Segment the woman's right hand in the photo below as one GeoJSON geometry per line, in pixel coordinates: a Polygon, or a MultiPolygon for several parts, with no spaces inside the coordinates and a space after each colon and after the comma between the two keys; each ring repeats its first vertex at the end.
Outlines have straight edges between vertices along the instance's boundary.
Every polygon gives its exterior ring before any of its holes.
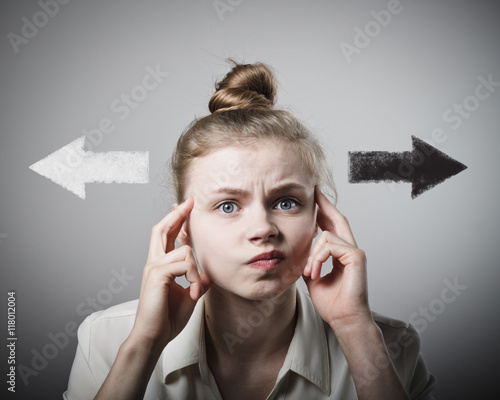
{"type": "Polygon", "coordinates": [[[199,274],[191,247],[185,244],[175,249],[175,241],[194,204],[194,198],[189,198],[173,209],[166,217],[153,227],[151,237],[148,258],[144,269],[136,319],[129,340],[136,342],[152,345],[161,351],[173,338],[182,331],[190,317],[197,301],[210,285],[210,281],[206,274],[199,274]],[[175,277],[185,276],[190,285],[186,290],[175,281],[175,277]]]}
{"type": "Polygon", "coordinates": [[[178,206],[153,228],[147,262],[145,266],[135,323],[130,334],[120,348],[114,363],[95,399],[102,400],[114,399],[131,400],[142,399],[154,368],[163,349],[185,326],[191,315],[197,301],[211,283],[205,274],[198,274],[197,267],[191,248],[186,244],[176,249],[175,241],[195,203],[192,197],[178,206]],[[184,275],[191,285],[186,289],[175,282],[175,277],[184,275]]]}

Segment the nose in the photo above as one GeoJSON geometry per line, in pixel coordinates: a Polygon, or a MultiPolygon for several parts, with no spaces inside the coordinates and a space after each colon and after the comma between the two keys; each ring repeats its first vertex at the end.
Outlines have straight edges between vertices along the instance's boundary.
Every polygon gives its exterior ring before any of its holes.
{"type": "Polygon", "coordinates": [[[255,243],[263,242],[264,243],[270,239],[278,236],[279,231],[270,214],[264,207],[254,207],[248,215],[248,223],[246,233],[247,239],[255,243]]]}

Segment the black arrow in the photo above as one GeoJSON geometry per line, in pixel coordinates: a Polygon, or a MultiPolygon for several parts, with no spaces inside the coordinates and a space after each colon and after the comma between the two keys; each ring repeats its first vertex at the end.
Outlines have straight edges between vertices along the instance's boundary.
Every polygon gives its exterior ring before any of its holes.
{"type": "Polygon", "coordinates": [[[413,150],[404,152],[386,152],[382,151],[360,152],[349,152],[349,182],[354,183],[388,181],[412,183],[412,191],[411,195],[413,199],[447,179],[465,170],[467,166],[455,160],[417,137],[412,136],[413,150]]]}

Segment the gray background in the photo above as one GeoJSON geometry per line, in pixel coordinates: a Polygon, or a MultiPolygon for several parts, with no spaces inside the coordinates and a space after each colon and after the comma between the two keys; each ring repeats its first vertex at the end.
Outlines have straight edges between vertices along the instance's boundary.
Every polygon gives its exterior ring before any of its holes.
{"type": "MultiPolygon", "coordinates": [[[[5,336],[7,290],[17,291],[17,363],[31,368],[34,355],[52,343],[48,335],[62,333],[69,322],[80,323],[90,308],[86,304],[94,297],[101,308],[137,297],[152,226],[171,208],[171,198],[165,186],[164,166],[180,133],[194,117],[205,115],[215,80],[227,73],[226,56],[245,62],[263,61],[275,67],[280,85],[278,104],[291,110],[319,134],[329,154],[339,194],[338,208],[348,217],[359,244],[368,254],[370,301],[374,310],[408,321],[430,306],[435,312],[420,326],[423,354],[439,381],[435,394],[439,399],[482,399],[488,388],[494,390],[498,356],[499,212],[498,168],[500,87],[458,124],[448,122],[442,113],[474,94],[479,75],[500,82],[499,1],[400,0],[399,13],[348,62],[340,47],[342,42],[353,45],[356,28],[373,27],[373,13],[388,7],[387,1],[221,1],[232,8],[219,15],[212,0],[182,1],[70,1],[15,52],[8,38],[10,32],[20,35],[24,17],[31,21],[42,9],[36,1],[1,2],[0,159],[0,238],[2,327],[5,336]],[[85,201],[30,170],[29,166],[100,124],[102,118],[110,118],[117,128],[92,149],[101,152],[120,150],[150,151],[150,184],[87,184],[85,201]],[[348,150],[410,151],[412,135],[428,140],[435,129],[441,129],[447,138],[435,147],[468,166],[466,170],[412,201],[410,184],[349,184],[347,180],[348,150]],[[149,66],[171,74],[122,120],[110,107],[113,101],[140,84],[149,66]],[[447,280],[467,287],[448,305],[439,300],[447,280]],[[133,277],[110,295],[108,288],[115,270],[133,277]]],[[[16,395],[11,395],[5,382],[0,387],[2,398],[59,398],[66,387],[77,339],[73,337],[25,385],[18,375],[16,395]]],[[[7,355],[2,344],[1,372],[7,372],[7,355]]]]}

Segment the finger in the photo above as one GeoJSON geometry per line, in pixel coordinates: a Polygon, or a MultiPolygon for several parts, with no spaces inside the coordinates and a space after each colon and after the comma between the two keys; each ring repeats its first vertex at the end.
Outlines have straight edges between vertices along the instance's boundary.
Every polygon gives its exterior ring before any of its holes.
{"type": "Polygon", "coordinates": [[[310,277],[314,280],[320,277],[323,264],[329,259],[332,254],[331,244],[328,244],[320,249],[315,256],[311,259],[310,266],[310,277]]]}
{"type": "Polygon", "coordinates": [[[320,279],[314,279],[314,280],[309,276],[303,276],[303,279],[307,286],[309,290],[314,287],[318,285],[325,286],[327,287],[336,281],[342,278],[340,274],[336,273],[335,269],[331,273],[325,276],[320,279]]]}
{"type": "Polygon", "coordinates": [[[333,267],[339,270],[343,270],[345,266],[352,264],[357,264],[362,265],[367,261],[363,251],[350,245],[350,244],[343,243],[339,240],[334,242],[327,242],[316,251],[310,258],[308,272],[306,275],[310,275],[313,280],[321,276],[321,270],[323,263],[327,261],[330,256],[333,258],[333,267]]]}
{"type": "Polygon", "coordinates": [[[315,190],[315,200],[318,205],[318,210],[317,221],[320,228],[324,231],[329,231],[334,233],[341,238],[352,245],[357,246],[351,229],[349,225],[348,221],[328,199],[316,185],[315,190]]]}
{"type": "Polygon", "coordinates": [[[146,275],[149,269],[154,268],[158,266],[166,265],[177,262],[190,260],[192,259],[195,263],[192,253],[192,248],[188,245],[184,245],[177,248],[168,253],[164,253],[158,258],[151,262],[146,265],[144,271],[146,275]]]}
{"type": "MultiPolygon", "coordinates": [[[[192,253],[191,247],[187,245],[184,245],[168,253],[164,253],[153,261],[146,264],[143,273],[143,277],[141,285],[141,290],[147,283],[150,278],[152,271],[157,271],[158,269],[167,271],[168,276],[168,269],[170,264],[187,261],[193,263],[196,267],[196,262],[192,253]]],[[[160,279],[163,281],[162,277],[155,276],[153,279],[160,279]]],[[[170,280],[168,280],[167,284],[170,284],[170,280]]]]}
{"type": "Polygon", "coordinates": [[[148,256],[148,260],[151,261],[172,250],[175,248],[175,240],[187,216],[193,208],[194,202],[193,198],[189,198],[182,203],[166,216],[158,223],[153,227],[151,237],[148,256]]]}
{"type": "Polygon", "coordinates": [[[193,256],[188,254],[185,259],[183,259],[166,264],[158,263],[148,266],[148,270],[143,280],[143,286],[140,290],[147,290],[146,287],[157,286],[170,286],[176,277],[185,276],[187,281],[191,284],[196,283],[198,288],[202,288],[202,283],[198,273],[196,263],[193,256]]]}
{"type": "MultiPolygon", "coordinates": [[[[171,284],[175,277],[185,276],[190,285],[189,290],[191,298],[196,301],[204,292],[204,284],[197,270],[197,265],[190,247],[186,245],[162,256],[158,261],[169,261],[161,264],[155,262],[158,266],[153,265],[152,268],[159,268],[165,275],[168,284],[171,284]]],[[[205,284],[207,284],[207,277],[205,278],[205,284]]],[[[158,279],[157,275],[154,279],[158,279]]]]}
{"type": "Polygon", "coordinates": [[[194,205],[194,200],[191,196],[174,209],[173,212],[180,208],[180,214],[175,220],[168,224],[164,229],[164,235],[161,237],[165,240],[164,244],[164,248],[167,253],[171,251],[175,248],[175,241],[181,229],[183,224],[188,217],[194,205]]]}
{"type": "Polygon", "coordinates": [[[190,266],[187,270],[185,275],[186,279],[190,284],[190,297],[195,301],[199,299],[204,292],[204,287],[203,282],[198,271],[196,262],[193,255],[192,251],[190,251],[186,262],[190,262],[190,266]]]}
{"type": "Polygon", "coordinates": [[[351,245],[331,232],[327,231],[323,231],[317,240],[311,251],[309,256],[308,261],[304,270],[304,275],[310,276],[311,272],[311,261],[315,258],[317,253],[328,243],[334,243],[351,246],[351,245]]]}

